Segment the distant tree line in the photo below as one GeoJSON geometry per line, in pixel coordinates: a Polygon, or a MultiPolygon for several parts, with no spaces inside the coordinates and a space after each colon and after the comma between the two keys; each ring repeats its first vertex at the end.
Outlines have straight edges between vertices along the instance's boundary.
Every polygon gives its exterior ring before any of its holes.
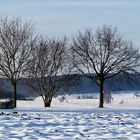
{"type": "Polygon", "coordinates": [[[83,32],[79,32],[77,35],[72,38],[72,41],[68,41],[68,38],[65,36],[61,38],[51,38],[41,36],[36,34],[31,23],[29,22],[25,22],[20,18],[1,18],[0,23],[0,76],[8,78],[13,86],[13,93],[14,107],[18,106],[16,105],[17,96],[17,84],[19,80],[23,78],[28,78],[32,80],[26,81],[26,84],[42,97],[44,103],[44,107],[50,107],[53,98],[56,94],[60,87],[65,86],[66,81],[71,80],[70,75],[74,73],[81,73],[86,77],[90,79],[98,85],[100,90],[99,93],[100,96],[99,101],[99,107],[104,107],[104,96],[105,98],[104,85],[106,80],[115,76],[122,73],[137,73],[139,69],[140,63],[140,54],[138,49],[133,45],[132,41],[126,40],[117,29],[111,26],[105,25],[103,27],[99,27],[96,31],[92,31],[92,29],[87,29],[83,32]]]}

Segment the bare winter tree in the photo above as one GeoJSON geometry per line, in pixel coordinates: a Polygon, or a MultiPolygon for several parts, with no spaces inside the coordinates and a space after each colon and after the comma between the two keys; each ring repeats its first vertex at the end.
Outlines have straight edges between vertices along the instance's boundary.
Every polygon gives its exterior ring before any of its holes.
{"type": "Polygon", "coordinates": [[[73,61],[75,66],[77,70],[90,79],[95,82],[99,86],[100,92],[99,107],[103,108],[104,98],[104,84],[107,79],[115,76],[121,73],[126,72],[136,72],[137,69],[140,64],[140,55],[138,49],[133,46],[132,42],[125,40],[121,35],[116,28],[112,28],[111,26],[106,26],[106,25],[101,28],[98,28],[95,34],[90,30],[86,30],[85,33],[79,33],[77,37],[73,41],[72,49],[73,57],[73,61]]]}
{"type": "Polygon", "coordinates": [[[0,69],[1,75],[6,77],[10,80],[12,85],[13,85],[13,91],[14,107],[16,107],[17,93],[17,84],[18,80],[22,77],[26,68],[28,60],[29,57],[32,49],[36,41],[35,36],[34,38],[32,27],[30,23],[24,22],[19,18],[14,18],[10,19],[8,18],[4,18],[0,20],[0,69]]]}
{"type": "Polygon", "coordinates": [[[28,68],[29,68],[28,75],[30,79],[31,80],[27,83],[25,83],[29,86],[39,94],[42,98],[44,103],[44,107],[50,107],[53,96],[56,95],[56,94],[59,89],[59,88],[63,86],[64,82],[67,78],[65,78],[69,75],[70,69],[68,68],[69,60],[67,59],[66,50],[67,41],[65,37],[64,39],[45,39],[47,40],[41,39],[39,42],[37,46],[32,53],[31,63],[28,68]]]}

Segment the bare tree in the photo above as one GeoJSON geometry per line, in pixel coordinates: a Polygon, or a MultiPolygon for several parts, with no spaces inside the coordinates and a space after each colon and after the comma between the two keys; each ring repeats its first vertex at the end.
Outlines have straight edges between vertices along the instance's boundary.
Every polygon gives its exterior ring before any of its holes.
{"type": "Polygon", "coordinates": [[[1,75],[6,77],[10,80],[12,85],[13,85],[13,91],[14,107],[16,107],[17,93],[17,84],[18,80],[22,77],[26,68],[29,56],[34,45],[36,39],[35,38],[37,37],[34,37],[32,27],[30,23],[24,22],[19,18],[14,18],[10,19],[8,18],[4,18],[0,20],[0,69],[1,75]]]}
{"type": "Polygon", "coordinates": [[[106,25],[101,28],[98,28],[94,35],[91,30],[86,30],[85,33],[79,33],[77,37],[73,41],[72,49],[73,57],[73,61],[75,66],[77,70],[87,77],[93,81],[98,85],[100,90],[100,94],[99,107],[103,107],[104,99],[104,84],[106,80],[119,74],[125,72],[129,73],[130,72],[136,72],[137,69],[140,64],[140,55],[138,49],[133,46],[132,42],[128,41],[122,37],[122,36],[118,31],[117,29],[106,25]]]}
{"type": "Polygon", "coordinates": [[[30,79],[28,82],[26,80],[26,84],[29,86],[39,94],[42,98],[44,103],[44,107],[50,107],[52,100],[53,96],[56,95],[56,94],[60,87],[62,87],[66,78],[69,74],[68,64],[69,64],[66,53],[66,48],[67,42],[66,38],[62,39],[45,39],[47,40],[41,39],[39,42],[37,46],[32,53],[31,63],[28,68],[29,68],[28,75],[30,79]]]}

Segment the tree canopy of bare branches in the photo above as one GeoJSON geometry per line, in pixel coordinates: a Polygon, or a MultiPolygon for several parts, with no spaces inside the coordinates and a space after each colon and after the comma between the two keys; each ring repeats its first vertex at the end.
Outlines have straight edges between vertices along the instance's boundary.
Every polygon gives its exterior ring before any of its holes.
{"type": "Polygon", "coordinates": [[[105,25],[101,28],[98,28],[95,33],[95,35],[91,30],[87,30],[83,33],[79,32],[79,33],[76,38],[73,39],[73,44],[71,50],[72,50],[73,58],[73,62],[77,70],[93,81],[99,86],[100,90],[100,96],[99,107],[103,107],[104,99],[104,84],[106,79],[113,77],[121,73],[126,72],[135,72],[137,71],[140,64],[140,55],[138,49],[134,47],[134,46],[131,41],[126,40],[118,31],[117,28],[114,28],[110,26],[105,25]]]}
{"type": "Polygon", "coordinates": [[[2,18],[0,21],[0,73],[1,75],[6,77],[10,80],[12,85],[13,85],[13,91],[14,107],[16,107],[17,93],[17,89],[16,91],[17,85],[17,81],[22,77],[25,70],[27,66],[28,59],[30,55],[32,49],[36,41],[35,36],[34,38],[32,27],[30,23],[24,22],[19,18],[2,18]]]}
{"type": "Polygon", "coordinates": [[[29,64],[28,69],[29,67],[28,74],[29,78],[31,79],[27,84],[41,96],[44,102],[44,106],[46,107],[50,107],[52,99],[52,98],[56,93],[60,87],[64,84],[64,80],[66,80],[66,77],[69,73],[70,72],[68,67],[69,63],[67,57],[66,50],[67,42],[66,38],[62,38],[64,39],[41,39],[36,47],[32,53],[30,66],[29,64]]]}

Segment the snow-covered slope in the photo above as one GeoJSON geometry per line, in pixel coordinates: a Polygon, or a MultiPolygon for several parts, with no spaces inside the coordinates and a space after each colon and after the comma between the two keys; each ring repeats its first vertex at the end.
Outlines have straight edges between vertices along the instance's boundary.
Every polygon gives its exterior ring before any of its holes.
{"type": "Polygon", "coordinates": [[[117,113],[113,112],[107,113],[108,112],[99,113],[93,111],[93,112],[58,112],[49,112],[46,111],[42,112],[38,112],[40,113],[35,112],[29,113],[31,112],[11,113],[13,112],[0,113],[0,139],[3,140],[7,140],[5,139],[12,140],[67,140],[95,140],[93,139],[102,140],[108,140],[112,139],[119,140],[139,140],[140,138],[140,114],[138,113],[117,113]]]}
{"type": "Polygon", "coordinates": [[[52,104],[51,108],[43,108],[43,103],[40,96],[33,101],[24,101],[18,100],[18,108],[9,110],[0,110],[0,140],[6,140],[4,139],[13,140],[30,140],[28,139],[35,140],[78,140],[76,139],[83,140],[109,140],[113,139],[118,140],[140,140],[140,98],[133,96],[135,94],[133,93],[126,94],[123,93],[119,94],[114,94],[113,97],[114,101],[110,104],[105,104],[105,109],[98,109],[98,99],[76,99],[79,94],[75,95],[67,96],[67,100],[60,102],[59,100],[61,96],[54,98],[52,104]]]}

